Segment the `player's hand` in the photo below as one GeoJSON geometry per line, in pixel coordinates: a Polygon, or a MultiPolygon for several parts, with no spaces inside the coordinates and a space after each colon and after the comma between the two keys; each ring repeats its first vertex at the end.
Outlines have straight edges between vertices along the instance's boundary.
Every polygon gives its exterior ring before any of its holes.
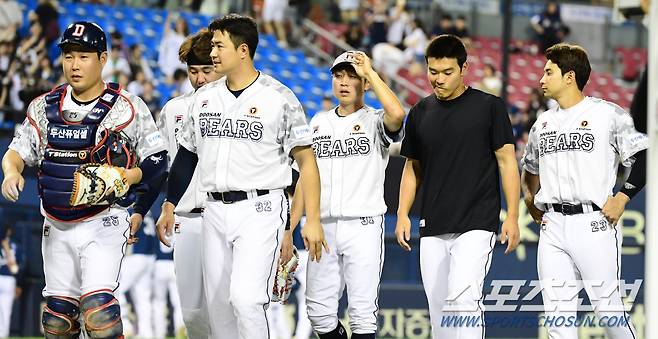
{"type": "Polygon", "coordinates": [[[280,257],[279,264],[286,263],[292,258],[293,252],[293,241],[292,232],[291,230],[287,230],[284,232],[284,236],[282,242],[280,257]]]}
{"type": "Polygon", "coordinates": [[[534,203],[534,196],[526,196],[524,199],[525,204],[529,213],[535,222],[535,223],[540,224],[543,218],[544,212],[536,207],[534,203]]]}
{"type": "Polygon", "coordinates": [[[411,251],[411,248],[409,244],[410,240],[410,234],[411,224],[410,220],[408,216],[398,216],[395,231],[397,241],[400,246],[407,251],[411,251]]]}
{"type": "Polygon", "coordinates": [[[2,183],[2,194],[7,201],[14,202],[18,200],[20,193],[24,189],[25,181],[23,177],[20,173],[16,172],[12,172],[6,175],[2,183]]]}
{"type": "Polygon", "coordinates": [[[366,78],[369,73],[373,71],[370,59],[364,52],[353,52],[353,59],[352,64],[358,76],[362,78],[366,78]]]}
{"type": "Polygon", "coordinates": [[[328,254],[330,252],[329,247],[325,239],[323,230],[322,226],[319,221],[307,220],[302,230],[302,236],[304,241],[305,247],[309,253],[309,257],[311,261],[315,260],[316,262],[320,261],[322,254],[323,247],[328,254]]]}
{"type": "Polygon", "coordinates": [[[135,236],[135,235],[139,229],[143,221],[143,217],[141,214],[137,213],[133,213],[130,218],[130,232],[128,240],[128,244],[130,245],[134,244],[138,242],[139,238],[135,236]]]}
{"type": "Polygon", "coordinates": [[[610,196],[608,198],[602,209],[602,212],[605,218],[614,226],[616,226],[619,220],[625,209],[625,206],[630,199],[624,193],[618,192],[614,197],[610,196]]]}
{"type": "Polygon", "coordinates": [[[507,247],[505,251],[505,254],[511,253],[513,251],[518,247],[520,240],[520,233],[518,223],[518,218],[508,216],[502,225],[500,238],[501,240],[501,244],[507,243],[507,247]]]}
{"type": "Polygon", "coordinates": [[[165,202],[162,206],[162,210],[159,218],[156,223],[156,228],[158,237],[161,242],[168,247],[171,247],[171,244],[169,240],[171,238],[175,221],[174,214],[174,210],[175,206],[169,202],[165,202]]]}

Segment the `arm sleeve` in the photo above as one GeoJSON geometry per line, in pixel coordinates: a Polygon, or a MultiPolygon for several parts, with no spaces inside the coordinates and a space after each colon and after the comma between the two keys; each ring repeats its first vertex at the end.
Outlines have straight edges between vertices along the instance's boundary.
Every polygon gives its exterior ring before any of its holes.
{"type": "Polygon", "coordinates": [[[179,202],[186,190],[193,177],[198,160],[197,155],[184,147],[180,147],[171,167],[168,179],[166,199],[168,201],[177,206],[179,202]]]}
{"type": "Polygon", "coordinates": [[[166,171],[167,167],[167,151],[161,151],[148,157],[143,159],[139,166],[142,172],[142,178],[141,182],[148,184],[152,181],[160,177],[166,171]]]}
{"type": "Polygon", "coordinates": [[[635,128],[632,118],[629,113],[617,106],[614,113],[614,120],[612,130],[612,140],[613,146],[621,158],[621,162],[624,167],[629,167],[632,163],[631,157],[640,151],[648,148],[648,138],[646,134],[638,132],[635,128]]]}
{"type": "Polygon", "coordinates": [[[400,154],[405,157],[420,160],[421,147],[418,143],[415,126],[417,112],[420,110],[419,106],[420,102],[411,108],[411,109],[407,117],[406,123],[404,125],[404,138],[402,142],[400,154]]]}
{"type": "Polygon", "coordinates": [[[292,149],[299,146],[308,146],[312,144],[312,133],[308,123],[303,109],[299,101],[289,89],[282,94],[284,97],[283,115],[282,124],[279,128],[278,139],[283,148],[284,154],[289,154],[292,149]]]}
{"type": "Polygon", "coordinates": [[[154,178],[151,182],[140,185],[137,191],[137,198],[133,206],[133,212],[145,216],[152,206],[155,201],[158,197],[161,191],[167,176],[165,171],[158,178],[154,178]]]}
{"type": "Polygon", "coordinates": [[[492,116],[492,122],[490,130],[490,140],[492,151],[498,150],[506,144],[515,144],[514,136],[506,105],[503,100],[494,96],[495,100],[492,107],[493,118],[492,116]]]}
{"type": "Polygon", "coordinates": [[[383,109],[381,109],[376,111],[377,119],[377,129],[379,137],[381,141],[382,146],[388,148],[391,143],[398,142],[402,141],[404,134],[404,124],[396,131],[389,131],[386,127],[384,123],[384,115],[385,113],[383,109]]]}
{"type": "Polygon", "coordinates": [[[528,137],[528,141],[525,148],[523,156],[521,160],[521,165],[523,169],[535,175],[539,175],[539,153],[537,133],[536,132],[537,128],[538,120],[531,129],[528,137]]]}
{"type": "Polygon", "coordinates": [[[620,191],[625,194],[631,199],[638,193],[643,189],[646,183],[646,150],[642,150],[634,155],[635,160],[631,167],[631,170],[628,178],[624,184],[621,188],[620,191]]]}

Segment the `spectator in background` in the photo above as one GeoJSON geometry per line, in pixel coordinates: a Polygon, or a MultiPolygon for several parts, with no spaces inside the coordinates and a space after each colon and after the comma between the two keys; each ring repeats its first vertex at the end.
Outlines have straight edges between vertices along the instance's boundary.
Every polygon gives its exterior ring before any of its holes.
{"type": "Polygon", "coordinates": [[[37,64],[39,54],[46,54],[46,41],[41,24],[35,18],[30,21],[29,34],[27,38],[21,41],[16,51],[16,55],[20,60],[24,67],[28,67],[37,64]]]}
{"type": "Polygon", "coordinates": [[[112,46],[118,46],[121,53],[121,56],[130,62],[131,58],[131,55],[130,50],[124,41],[123,38],[122,34],[118,31],[114,30],[110,35],[111,37],[111,41],[110,41],[112,46]]]}
{"type": "Polygon", "coordinates": [[[186,65],[180,62],[178,55],[179,48],[185,38],[189,34],[189,30],[186,21],[179,15],[169,14],[165,22],[165,27],[163,37],[160,43],[158,59],[158,65],[161,71],[166,76],[168,84],[173,81],[173,74],[177,69],[186,70],[186,65]],[[172,20],[175,20],[175,30],[171,29],[172,20]]]}
{"type": "Polygon", "coordinates": [[[147,81],[143,85],[143,92],[141,96],[142,100],[143,100],[156,120],[161,108],[160,103],[160,96],[156,93],[152,82],[147,81]]]}
{"type": "Polygon", "coordinates": [[[387,11],[387,4],[382,0],[373,0],[372,7],[365,13],[365,18],[368,28],[368,47],[373,48],[376,44],[387,42],[387,31],[388,33],[387,25],[388,19],[386,11],[387,11]]]}
{"type": "Polygon", "coordinates": [[[421,19],[416,18],[410,21],[410,34],[405,37],[403,41],[405,57],[406,62],[411,62],[420,63],[424,62],[425,55],[425,51],[428,41],[421,19]]]}
{"type": "Polygon", "coordinates": [[[341,13],[341,18],[343,23],[348,23],[353,21],[357,21],[359,18],[358,14],[360,4],[358,0],[338,0],[338,5],[340,9],[341,13]]]}
{"type": "Polygon", "coordinates": [[[432,33],[431,31],[432,38],[443,34],[454,34],[455,32],[454,28],[453,19],[451,15],[449,14],[443,14],[440,20],[438,25],[435,25],[432,29],[432,33]]]}
{"type": "Polygon", "coordinates": [[[467,27],[466,19],[464,15],[459,15],[456,20],[454,24],[454,34],[460,38],[468,50],[471,46],[472,42],[469,31],[467,27]]]}
{"type": "Polygon", "coordinates": [[[48,56],[46,55],[42,55],[38,63],[39,67],[35,73],[36,79],[40,79],[38,80],[43,83],[41,87],[47,88],[51,88],[58,84],[59,79],[61,75],[61,71],[54,68],[48,56]]]}
{"type": "Polygon", "coordinates": [[[149,64],[147,59],[143,55],[143,49],[141,45],[137,44],[133,44],[130,48],[130,56],[129,60],[131,72],[131,74],[135,75],[138,68],[143,74],[145,79],[149,81],[154,81],[154,75],[152,70],[149,64]]]}
{"type": "Polygon", "coordinates": [[[275,34],[281,47],[287,47],[288,45],[284,19],[286,10],[288,6],[288,0],[264,0],[262,12],[262,20],[264,24],[265,33],[270,34],[275,34]]]}
{"type": "Polygon", "coordinates": [[[129,92],[134,94],[138,96],[141,96],[143,92],[143,87],[145,82],[147,82],[144,72],[141,68],[137,67],[137,68],[133,69],[133,80],[128,84],[126,88],[129,92]]]}
{"type": "Polygon", "coordinates": [[[128,84],[129,85],[131,78],[127,73],[123,72],[119,72],[117,75],[117,80],[116,82],[120,84],[122,88],[127,88],[128,84]]]}
{"type": "Polygon", "coordinates": [[[532,27],[536,33],[536,40],[539,46],[539,51],[543,53],[548,48],[563,41],[564,37],[569,33],[569,29],[562,21],[558,3],[554,0],[550,0],[546,3],[545,10],[541,13],[533,16],[530,21],[532,27]]]}
{"type": "Polygon", "coordinates": [[[22,23],[23,15],[21,10],[17,2],[13,0],[0,0],[0,41],[11,41],[15,40],[17,30],[21,27],[22,23]]]}
{"type": "Polygon", "coordinates": [[[131,74],[130,66],[127,60],[123,57],[119,46],[115,45],[112,45],[110,55],[102,71],[102,77],[105,82],[118,82],[120,73],[131,74]]]}
{"type": "Polygon", "coordinates": [[[59,13],[57,9],[58,5],[56,0],[39,0],[38,4],[34,11],[39,22],[45,33],[46,42],[48,46],[54,41],[58,39],[60,35],[58,20],[59,16],[59,13]]]}
{"type": "Polygon", "coordinates": [[[389,21],[387,38],[387,42],[401,49],[404,49],[403,41],[405,36],[411,33],[412,28],[410,26],[412,18],[410,14],[406,10],[406,4],[405,0],[397,0],[396,5],[389,10],[389,21]]]}
{"type": "Polygon", "coordinates": [[[528,119],[526,126],[526,130],[529,130],[534,124],[538,116],[549,109],[547,103],[547,101],[539,88],[533,88],[529,96],[529,99],[526,111],[528,119]]]}
{"type": "Polygon", "coordinates": [[[479,89],[485,92],[496,96],[500,96],[501,91],[502,87],[502,82],[496,73],[496,71],[493,65],[487,62],[484,67],[484,75],[481,81],[478,85],[478,89],[479,89]]]}
{"type": "Polygon", "coordinates": [[[351,22],[349,25],[347,30],[344,35],[344,41],[355,49],[360,49],[363,45],[363,39],[364,35],[361,26],[358,22],[351,22]]]}

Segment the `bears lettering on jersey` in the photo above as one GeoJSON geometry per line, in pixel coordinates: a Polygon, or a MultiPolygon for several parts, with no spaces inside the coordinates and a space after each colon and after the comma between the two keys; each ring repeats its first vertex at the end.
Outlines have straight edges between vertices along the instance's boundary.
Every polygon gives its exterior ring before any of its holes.
{"type": "Polygon", "coordinates": [[[332,140],[330,136],[318,136],[313,138],[313,145],[312,145],[316,158],[329,158],[344,157],[364,155],[368,155],[371,151],[370,141],[368,137],[364,136],[356,137],[350,137],[343,140],[341,139],[332,140]]]}
{"type": "Polygon", "coordinates": [[[251,121],[243,119],[237,119],[235,120],[230,118],[222,119],[220,113],[208,112],[210,113],[200,113],[199,118],[199,125],[201,136],[204,138],[227,138],[242,139],[254,141],[260,141],[263,136],[263,124],[259,121],[251,121]]]}
{"type": "Polygon", "coordinates": [[[577,132],[567,133],[558,133],[555,131],[540,132],[539,149],[539,155],[542,156],[558,152],[571,151],[579,151],[590,152],[594,149],[595,141],[595,136],[591,133],[581,133],[577,132]]]}

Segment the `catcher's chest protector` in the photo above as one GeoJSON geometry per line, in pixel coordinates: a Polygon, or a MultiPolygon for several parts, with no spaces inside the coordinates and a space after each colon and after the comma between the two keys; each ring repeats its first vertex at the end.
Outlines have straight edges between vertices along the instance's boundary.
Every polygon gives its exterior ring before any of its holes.
{"type": "Polygon", "coordinates": [[[48,122],[46,136],[40,142],[46,142],[44,157],[39,168],[39,193],[42,199],[44,209],[50,218],[62,221],[74,221],[84,219],[105,210],[108,206],[95,206],[85,205],[73,207],[69,203],[73,185],[73,174],[79,165],[87,163],[105,163],[128,168],[134,166],[134,158],[127,141],[122,139],[119,134],[121,128],[111,131],[104,129],[100,131],[102,137],[100,141],[96,143],[96,138],[100,124],[120,97],[120,85],[115,83],[109,83],[93,109],[81,119],[76,119],[76,112],[62,112],[61,109],[68,85],[62,85],[56,88],[45,96],[45,115],[48,122]]]}

